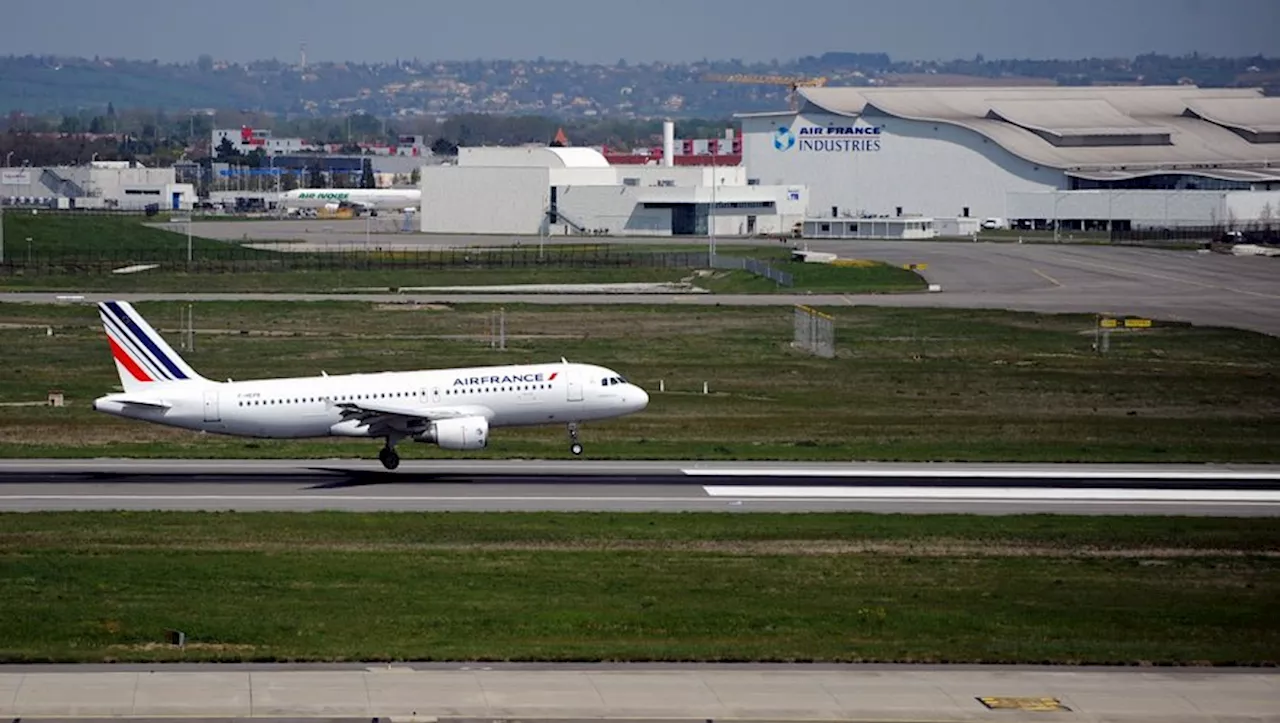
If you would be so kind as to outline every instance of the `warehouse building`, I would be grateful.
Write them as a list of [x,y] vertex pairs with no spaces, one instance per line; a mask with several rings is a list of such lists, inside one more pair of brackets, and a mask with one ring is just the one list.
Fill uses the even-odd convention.
[[148,168],[126,161],[95,161],[87,166],[73,166],[5,168],[0,175],[0,203],[11,207],[141,210],[153,205],[160,210],[191,209],[197,197],[193,184],[177,183],[175,168]]
[[423,232],[529,235],[595,235],[642,236],[707,235],[712,228],[719,236],[787,234],[803,220],[808,191],[801,185],[781,186],[749,185],[742,166],[611,165],[599,150],[577,147],[460,147],[456,166],[424,166],[421,170],[422,207],[420,224]]
[[810,188],[809,218],[871,218],[996,219],[1017,227],[1097,229],[1154,226],[1214,224],[1280,209],[1274,201],[1280,188],[1280,98],[1267,98],[1255,89],[1204,89],[1191,86],[1145,87],[804,88],[799,111],[742,115],[744,163],[750,182],[776,185],[797,184]]

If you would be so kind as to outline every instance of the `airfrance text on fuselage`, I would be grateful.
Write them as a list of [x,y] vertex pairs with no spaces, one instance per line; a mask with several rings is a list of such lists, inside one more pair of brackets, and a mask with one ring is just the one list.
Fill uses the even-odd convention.
[[550,381],[555,378],[556,372],[544,379],[544,373],[530,373],[513,375],[455,378],[454,386],[465,385],[494,384],[524,383]]

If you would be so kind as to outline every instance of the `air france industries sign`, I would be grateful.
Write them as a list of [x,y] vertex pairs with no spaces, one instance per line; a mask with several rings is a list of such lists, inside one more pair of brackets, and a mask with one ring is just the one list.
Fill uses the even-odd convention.
[[776,150],[784,152],[794,149],[798,152],[827,153],[876,152],[881,151],[882,126],[833,124],[823,125],[808,125],[802,126],[797,123],[792,126],[779,126],[774,133],[773,144]]

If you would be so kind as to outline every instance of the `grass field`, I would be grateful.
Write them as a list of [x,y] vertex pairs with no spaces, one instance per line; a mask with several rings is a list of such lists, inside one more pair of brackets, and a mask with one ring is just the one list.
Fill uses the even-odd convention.
[[[75,255],[89,256],[120,249],[185,259],[187,243],[185,234],[174,233],[147,226],[144,222],[154,220],[138,215],[75,215],[63,213],[34,213],[10,209],[3,216],[6,257],[22,262],[29,251],[33,257]],[[223,253],[234,244],[194,236],[192,240],[193,257],[199,258],[203,255]],[[245,256],[269,257],[275,254],[243,248]]]
[[741,270],[700,273],[692,269],[639,267],[617,268],[536,268],[495,269],[491,268],[371,270],[354,269],[277,272],[192,273],[158,270],[123,275],[103,274],[85,275],[51,274],[0,276],[0,291],[135,292],[177,292],[197,289],[207,292],[287,292],[338,293],[357,290],[434,286],[601,283],[676,282],[686,281],[714,293],[832,292],[843,293],[898,293],[924,290],[925,282],[914,272],[885,265],[862,268],[842,268],[785,262],[774,266],[795,276],[794,287],[779,287],[775,282]]
[[[629,244],[624,247],[593,244],[547,246],[545,265],[534,265],[534,247],[475,249],[457,254],[475,258],[476,266],[452,259],[448,265],[427,262],[432,250],[366,253],[358,248],[340,253],[301,253],[260,250],[238,243],[192,238],[193,267],[188,268],[185,235],[146,226],[143,217],[10,213],[4,217],[8,258],[19,265],[0,277],[0,290],[96,292],[175,292],[196,288],[211,292],[338,292],[355,289],[425,286],[655,282],[691,281],[700,287],[717,293],[767,293],[781,291],[888,293],[922,291],[926,283],[914,272],[886,265],[858,268],[840,268],[790,262],[786,247],[722,245],[721,255],[754,257],[794,275],[796,285],[787,288],[744,271],[717,271],[703,275],[688,267],[652,265],[611,267],[606,263],[585,263],[574,255],[700,253],[696,246],[672,244]],[[512,268],[478,265],[481,258],[528,255]],[[137,264],[158,264],[158,268],[130,274],[113,274],[112,270]]]
[[[519,660],[914,661],[1048,663],[1272,664],[1279,662],[1280,532],[1266,519],[1103,518],[709,514],[358,514],[38,513],[0,515],[0,661],[307,660]],[[160,644],[167,627],[188,633],[185,653]]]
[[[1280,455],[1280,339],[1243,331],[1172,326],[1115,334],[1108,356],[1091,353],[1092,317],[979,311],[835,307],[838,356],[827,361],[791,350],[792,314],[790,308],[568,307],[507,307],[508,350],[488,348],[489,306],[387,306],[350,302],[280,303],[195,303],[196,350],[185,355],[198,370],[215,379],[549,361],[564,357],[612,366],[651,392],[650,408],[633,417],[583,426],[588,458],[959,460],[1146,462],[1276,462]],[[0,419],[0,456],[373,457],[376,443],[350,440],[256,441],[203,435],[106,417],[89,409],[91,400],[119,385],[95,312],[90,306],[0,304],[0,402],[39,401],[53,388],[66,392],[69,407],[7,407]],[[563,428],[500,429],[485,452],[466,456],[560,458],[569,456]],[[180,303],[142,303],[138,308],[178,347]],[[404,458],[458,456],[427,445],[401,445]]]

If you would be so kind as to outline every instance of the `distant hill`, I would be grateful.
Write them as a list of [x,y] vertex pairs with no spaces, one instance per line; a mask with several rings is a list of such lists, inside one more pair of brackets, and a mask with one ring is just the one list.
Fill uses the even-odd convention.
[[319,117],[364,112],[382,117],[474,113],[530,114],[566,118],[724,117],[730,113],[785,109],[789,90],[785,84],[750,84],[706,81],[704,76],[742,74],[827,78],[828,86],[905,85],[1163,84],[1190,83],[1208,87],[1257,86],[1280,92],[1280,60],[1258,56],[1237,58],[1144,55],[1133,58],[1031,61],[971,59],[942,62],[896,62],[884,53],[834,52],[783,63],[710,62],[687,64],[656,63],[597,65],[550,60],[425,62],[414,60],[375,64],[323,63],[301,66],[273,60],[241,64],[219,62],[205,55],[192,63],[174,64],[117,59],[14,56],[0,58],[0,112],[37,114],[99,111],[106,106],[183,112],[195,108],[239,109],[251,112]]

